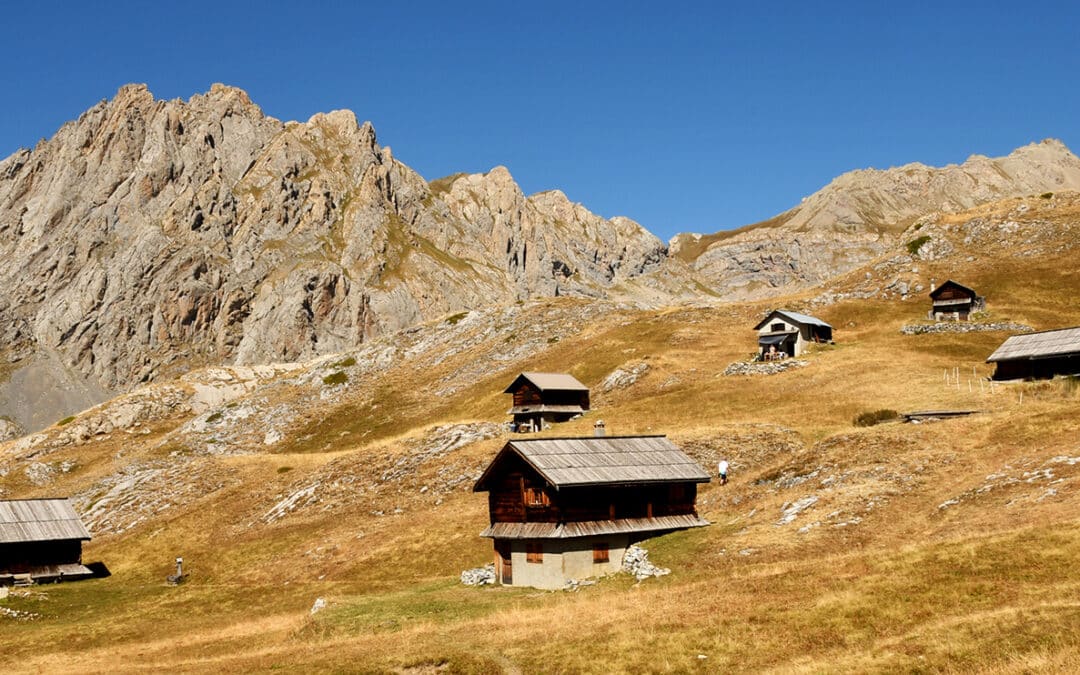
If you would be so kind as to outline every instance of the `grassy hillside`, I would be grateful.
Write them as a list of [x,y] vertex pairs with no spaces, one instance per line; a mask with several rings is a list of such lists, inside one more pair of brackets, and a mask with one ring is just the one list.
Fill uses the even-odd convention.
[[[912,258],[903,249],[807,295],[760,303],[651,311],[566,299],[457,316],[303,368],[254,376],[225,399],[200,402],[193,392],[226,375],[207,372],[144,395],[156,401],[192,395],[121,429],[71,434],[106,412],[91,411],[35,440],[0,445],[0,486],[4,498],[72,494],[95,525],[83,559],[105,561],[114,575],[106,579],[21,590],[1,601],[0,620],[5,635],[0,665],[5,671],[113,672],[117,670],[341,672],[714,672],[1077,671],[1080,664],[1080,389],[1072,380],[988,386],[986,356],[1008,335],[1000,332],[904,336],[899,329],[926,316],[929,279],[954,278],[988,296],[990,320],[1012,320],[1043,329],[1080,324],[1076,255],[1078,212],[1075,197],[1030,198],[942,218],[921,228],[943,251],[932,259]],[[476,536],[487,523],[486,498],[471,492],[472,482],[502,444],[507,382],[523,370],[567,370],[592,387],[595,411],[549,434],[587,434],[600,417],[611,433],[666,433],[708,468],[723,456],[732,463],[732,482],[702,487],[698,510],[714,525],[646,541],[652,559],[673,574],[639,583],[620,575],[574,592],[462,587],[457,573],[491,559],[491,543]],[[724,368],[754,351],[753,323],[776,305],[809,311],[834,325],[836,344],[813,349],[808,366],[771,376],[724,376]],[[935,423],[853,426],[856,414],[881,409],[977,409],[977,415]],[[599,385],[613,370],[648,366],[632,385],[603,392]],[[184,556],[191,580],[176,588],[164,584],[175,556]],[[899,293],[897,279],[926,290]],[[283,440],[263,439],[271,427]]]

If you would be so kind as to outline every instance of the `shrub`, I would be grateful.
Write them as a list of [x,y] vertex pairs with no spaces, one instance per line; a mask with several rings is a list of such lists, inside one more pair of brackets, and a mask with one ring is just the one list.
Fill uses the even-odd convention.
[[207,417],[207,423],[214,423],[222,419],[223,415],[220,411],[214,413]]
[[468,316],[469,312],[465,311],[453,315],[447,318],[446,321],[449,325],[455,325],[467,316]]
[[1050,199],[1054,196],[1054,192],[1045,192],[1040,195],[1040,198],[1045,199]]
[[906,247],[909,253],[913,256],[917,256],[919,249],[931,239],[929,235],[924,235],[907,242]]
[[897,411],[889,409],[880,409],[875,411],[869,411],[861,413],[854,418],[853,423],[855,426],[866,427],[873,426],[880,423],[897,419],[899,415]]
[[327,375],[322,378],[323,383],[327,385],[335,385],[344,384],[348,381],[348,377],[346,373],[340,371]]
[[355,357],[350,356],[342,360],[331,365],[332,368],[343,368],[348,367],[355,366],[357,362]]
[[278,467],[277,472],[279,474],[283,474],[288,472],[292,470],[294,468],[290,466],[280,466],[282,467]]
[[63,426],[68,424],[77,418],[74,416],[69,416],[62,419],[57,422],[57,426]]

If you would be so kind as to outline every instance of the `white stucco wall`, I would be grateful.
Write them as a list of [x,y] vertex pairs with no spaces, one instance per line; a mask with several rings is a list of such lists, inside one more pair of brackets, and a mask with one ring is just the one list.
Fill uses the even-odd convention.
[[775,317],[768,322],[763,328],[759,330],[759,337],[770,334],[780,332],[773,329],[773,326],[777,324],[783,324],[783,332],[789,332],[794,331],[797,335],[794,347],[794,356],[798,356],[802,354],[806,347],[807,342],[800,327],[779,317]]
[[[551,590],[563,588],[568,581],[602,576],[619,571],[629,542],[626,535],[609,536],[571,539],[541,540],[544,554],[542,563],[527,563],[526,541],[513,539],[510,543],[514,586],[526,586]],[[595,542],[606,542],[609,547],[609,563],[593,563],[593,547]]]

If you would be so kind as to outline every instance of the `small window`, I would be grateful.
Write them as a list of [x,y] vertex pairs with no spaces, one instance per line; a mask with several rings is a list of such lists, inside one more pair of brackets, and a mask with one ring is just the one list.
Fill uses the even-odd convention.
[[605,542],[599,542],[594,544],[593,551],[593,560],[594,564],[599,563],[608,563],[610,559],[609,548],[609,544]]
[[545,507],[550,504],[549,498],[546,492],[541,487],[528,487],[525,491],[525,500],[526,506],[536,508]]
[[777,323],[773,323],[769,329],[773,332],[781,332],[785,330],[785,324],[779,322]]
[[543,547],[541,542],[526,542],[526,563],[543,563]]

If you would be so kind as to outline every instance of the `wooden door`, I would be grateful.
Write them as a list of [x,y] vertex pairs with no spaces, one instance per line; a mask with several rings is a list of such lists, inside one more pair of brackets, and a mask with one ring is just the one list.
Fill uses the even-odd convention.
[[509,541],[503,540],[495,541],[495,565],[499,580],[502,584],[511,585],[513,580],[512,569],[512,559]]

